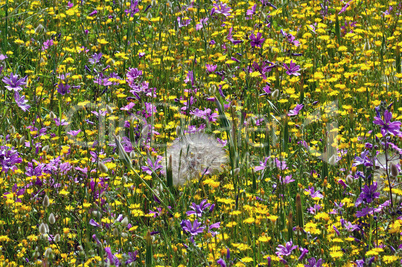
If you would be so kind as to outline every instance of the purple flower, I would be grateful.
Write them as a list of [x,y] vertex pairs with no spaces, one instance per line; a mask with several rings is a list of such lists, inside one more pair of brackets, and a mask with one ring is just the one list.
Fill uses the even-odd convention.
[[154,164],[150,158],[147,159],[147,165],[149,166],[143,166],[141,167],[143,171],[145,171],[148,175],[152,175],[153,172],[157,172],[158,169],[162,169],[163,168],[162,165],[159,164],[161,160],[161,158],[157,158]]
[[292,111],[291,109],[287,115],[290,116],[296,116],[304,106],[303,104],[297,104],[295,108]]
[[93,17],[91,16],[95,16],[98,12],[96,9],[95,10],[91,12],[88,16]]
[[374,199],[378,198],[380,194],[379,192],[375,192],[377,189],[377,183],[375,182],[373,182],[373,184],[369,186],[367,185],[365,185],[360,194],[360,195],[356,201],[355,206],[357,207],[364,202],[367,203],[371,203]]
[[308,260],[308,264],[303,265],[306,267],[322,267],[323,260],[322,259],[316,260],[315,258],[311,258],[309,259]]
[[284,68],[287,70],[286,74],[291,75],[299,76],[301,74],[297,72],[300,70],[300,66],[295,64],[292,60],[291,60],[288,66],[285,62],[284,64]]
[[265,170],[265,169],[267,166],[267,162],[269,158],[270,157],[266,157],[264,162],[260,161],[260,166],[256,166],[254,169],[254,171],[256,171]]
[[392,117],[392,113],[387,110],[385,110],[384,115],[384,120],[382,120],[380,116],[376,116],[374,121],[372,122],[375,124],[382,126],[381,130],[381,134],[384,136],[388,134],[389,133],[392,135],[401,136],[402,134],[400,131],[401,123],[400,121],[391,122]]
[[206,68],[209,73],[211,73],[215,71],[217,67],[217,65],[212,65],[206,64]]
[[211,212],[213,209],[215,205],[211,205],[209,202],[208,204],[206,199],[205,199],[201,201],[202,202],[198,205],[197,206],[194,202],[190,207],[191,211],[188,211],[186,212],[187,216],[195,215],[199,217],[201,217],[203,213],[204,213],[208,210],[207,209]]
[[299,248],[300,252],[301,250],[301,255],[299,256],[298,261],[304,260],[303,259],[308,252],[309,252],[308,249],[304,248]]
[[52,39],[48,39],[50,40],[47,40],[43,43],[42,50],[43,51],[47,49],[54,44],[53,40]]
[[128,256],[128,258],[125,263],[127,265],[131,263],[136,261],[138,253],[137,249],[136,251],[132,252],[128,252],[127,258]]
[[217,264],[218,264],[222,267],[226,267],[227,266],[225,261],[221,258],[218,260],[217,259]]
[[363,151],[360,157],[356,156],[355,157],[353,165],[354,166],[362,165],[362,163],[365,167],[369,167],[373,166],[373,164],[370,158],[368,157],[369,151],[365,150],[366,151]]
[[357,211],[356,213],[356,217],[358,218],[367,216],[367,215],[372,213],[373,209],[374,208],[367,207],[365,209],[364,207],[361,211]]
[[309,189],[305,189],[305,191],[311,192],[310,193],[311,198],[317,198],[317,197],[321,199],[323,198],[323,195],[319,192],[321,191],[316,190],[318,191],[315,191],[314,187],[309,187]]
[[261,47],[265,40],[265,38],[262,38],[262,33],[258,32],[256,37],[254,34],[254,33],[249,36],[251,37],[249,37],[251,41],[250,43],[252,47]]
[[191,21],[191,19],[190,18],[184,19],[183,17],[183,19],[180,17],[178,17],[177,20],[179,28],[181,28],[189,25]]
[[354,0],[350,0],[352,1],[347,2],[345,6],[343,7],[342,8],[338,14],[339,15],[346,11],[347,9],[350,5],[350,3]]
[[1,171],[7,173],[9,169],[10,170],[16,170],[17,168],[15,165],[22,162],[22,158],[20,158],[18,153],[14,148],[10,148],[6,146],[0,146],[0,161]]
[[191,222],[188,220],[183,220],[180,225],[185,232],[190,234],[191,236],[195,236],[203,232],[205,228],[205,226],[201,226],[201,223],[196,220],[195,220],[192,225]]
[[225,16],[226,17],[230,16],[231,7],[227,6],[227,4],[225,3],[219,3],[214,4],[210,14],[211,16],[216,13],[217,14],[221,14]]
[[2,81],[9,86],[5,86],[9,91],[13,91],[17,92],[23,89],[21,86],[27,85],[26,84],[27,77],[19,79],[19,77],[17,74],[15,75],[14,76],[12,72],[9,77],[4,77],[2,80]]
[[25,112],[29,110],[30,106],[30,105],[26,104],[28,103],[28,100],[26,100],[24,95],[19,96],[21,95],[16,91],[14,95],[14,98],[18,106],[19,107]]
[[60,82],[58,85],[57,91],[62,95],[68,94],[70,92],[69,88],[70,90],[70,86],[67,84],[62,83],[64,82]]
[[95,220],[91,219],[90,218],[89,224],[95,227],[100,227],[100,226]]
[[78,135],[81,131],[80,129],[78,130],[72,130],[66,133],[74,137]]
[[279,257],[286,256],[290,256],[293,250],[297,249],[297,246],[292,244],[294,243],[291,241],[288,242],[284,245],[286,246],[280,245],[279,244],[277,248],[276,249],[276,255]]
[[0,61],[2,61],[8,58],[6,55],[2,54],[0,54]]
[[89,63],[91,63],[93,65],[98,63],[99,62],[103,55],[102,53],[94,53],[92,57],[92,58],[89,59]]
[[282,184],[288,184],[296,180],[292,179],[292,175],[289,175],[284,178],[281,177],[280,179]]

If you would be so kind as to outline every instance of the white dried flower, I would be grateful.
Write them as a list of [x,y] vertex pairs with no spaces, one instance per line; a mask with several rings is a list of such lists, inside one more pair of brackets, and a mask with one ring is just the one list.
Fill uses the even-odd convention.
[[227,157],[222,145],[213,138],[203,133],[194,133],[192,134],[184,135],[174,140],[173,144],[167,149],[167,158],[164,159],[163,164],[168,164],[170,156],[172,159],[172,178],[174,186],[182,185],[191,180],[200,178],[204,174],[218,172],[221,170],[221,165],[227,163]]

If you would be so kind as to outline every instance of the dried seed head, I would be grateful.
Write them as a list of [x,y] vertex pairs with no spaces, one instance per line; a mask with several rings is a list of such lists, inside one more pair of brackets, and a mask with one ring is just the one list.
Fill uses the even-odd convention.
[[46,152],[48,152],[50,147],[48,146],[50,145],[47,145],[42,148],[42,152],[48,153]]
[[[185,184],[188,180],[196,179],[207,173],[219,172],[221,169],[221,165],[227,163],[227,157],[222,145],[213,138],[203,133],[192,134],[184,135],[176,139],[173,143],[167,150],[167,159],[163,160],[164,164],[168,163],[171,156],[172,160],[171,162],[173,186]],[[163,167],[166,169],[167,165]]]

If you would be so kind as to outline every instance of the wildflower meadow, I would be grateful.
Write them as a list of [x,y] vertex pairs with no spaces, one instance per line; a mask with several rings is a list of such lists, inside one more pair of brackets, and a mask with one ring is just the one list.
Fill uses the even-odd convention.
[[0,0],[0,266],[307,266],[402,266],[402,70],[402,3],[398,1],[374,0],[247,1],[235,0],[44,0],[38,1]]

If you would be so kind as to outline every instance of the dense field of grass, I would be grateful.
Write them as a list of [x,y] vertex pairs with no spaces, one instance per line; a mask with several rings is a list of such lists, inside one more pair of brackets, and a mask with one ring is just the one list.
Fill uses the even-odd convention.
[[402,154],[401,52],[402,48],[402,4],[397,1],[374,0],[250,1],[226,0],[218,1],[96,0],[78,1],[48,0],[36,1],[0,0],[0,266],[309,266],[399,266],[402,262],[402,179],[400,158]]

